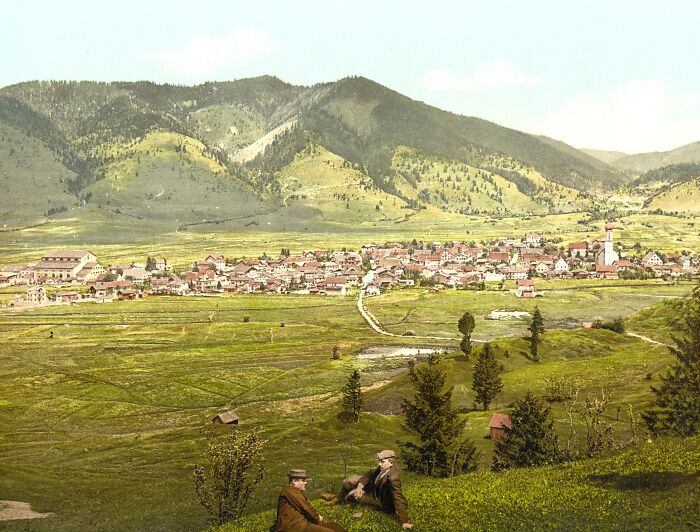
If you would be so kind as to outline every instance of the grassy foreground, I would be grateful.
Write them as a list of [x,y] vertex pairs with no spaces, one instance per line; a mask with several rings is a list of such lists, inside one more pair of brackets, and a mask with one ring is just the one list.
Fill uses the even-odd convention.
[[[561,466],[511,470],[503,473],[479,472],[448,479],[416,479],[404,484],[404,492],[409,503],[409,515],[416,531],[514,530],[695,530],[700,526],[700,437],[683,440],[661,440],[644,443],[611,457],[568,463]],[[392,519],[371,510],[364,509],[364,514],[359,520],[351,516],[359,507],[348,505],[325,507],[323,502],[317,499],[314,503],[326,520],[334,521],[351,531],[390,531],[401,529]],[[271,510],[259,514],[248,516],[236,523],[218,528],[222,532],[263,532],[275,521],[275,512]]]
[[[30,502],[35,510],[56,513],[49,519],[11,523],[15,530],[203,530],[206,516],[194,497],[191,465],[202,460],[212,415],[235,407],[246,430],[259,425],[267,442],[263,452],[268,472],[248,510],[251,514],[272,509],[289,468],[304,467],[311,471],[310,497],[315,498],[322,491],[335,491],[346,473],[368,470],[378,449],[395,448],[407,437],[396,407],[411,392],[405,377],[407,358],[366,359],[357,356],[365,347],[392,344],[424,345],[419,339],[380,337],[368,328],[357,312],[353,298],[326,299],[301,296],[252,296],[248,297],[148,298],[142,301],[53,307],[0,314],[0,494],[6,499]],[[454,341],[441,342],[449,349],[442,363],[454,388],[453,401],[482,455],[481,468],[488,468],[493,445],[486,437],[489,416],[496,410],[506,412],[509,404],[527,389],[544,396],[547,378],[560,377],[579,382],[582,396],[598,393],[603,385],[618,407],[631,404],[636,415],[651,401],[650,385],[658,384],[658,375],[671,361],[667,348],[605,330],[549,330],[543,335],[539,363],[526,358],[527,342],[524,338],[499,338],[493,348],[504,369],[504,391],[489,411],[474,411],[470,383],[473,361],[461,358]],[[462,501],[463,494],[424,479],[405,473],[403,477],[417,524],[437,501]],[[341,386],[352,369],[360,368],[368,406],[358,424],[349,426],[337,420]],[[680,308],[674,304],[661,303],[628,318],[641,333],[662,322],[671,333]],[[613,405],[606,416],[618,443],[630,439],[626,409],[616,413]],[[563,442],[569,432],[561,405],[555,403],[552,415]],[[605,301],[606,308],[625,309],[629,301],[621,294]],[[484,486],[510,477],[482,473]],[[342,360],[329,360],[333,345],[340,345]],[[574,427],[580,440],[586,432],[579,418]],[[471,309],[470,294],[463,293],[462,310]],[[375,518],[381,527],[381,516],[366,515],[367,528]],[[433,493],[433,499],[421,499],[423,493]],[[441,292],[435,296],[451,298],[453,294]],[[452,312],[458,309],[457,301],[450,301]],[[504,498],[499,505],[516,504]],[[624,495],[633,501],[636,491]],[[574,298],[588,295],[568,292]],[[412,291],[402,292],[410,300]]]

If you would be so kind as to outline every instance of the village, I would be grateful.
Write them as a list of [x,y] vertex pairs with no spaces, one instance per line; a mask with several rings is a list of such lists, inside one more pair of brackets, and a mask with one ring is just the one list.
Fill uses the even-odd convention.
[[[268,293],[343,296],[356,289],[366,296],[374,296],[394,287],[426,286],[429,290],[448,289],[481,289],[489,282],[517,281],[512,294],[517,297],[538,297],[544,294],[536,289],[536,279],[595,279],[692,278],[700,270],[700,256],[687,254],[667,255],[650,250],[642,255],[623,257],[615,250],[612,225],[606,225],[602,241],[570,243],[567,249],[546,241],[538,234],[530,234],[517,241],[505,238],[487,245],[453,243],[367,244],[358,251],[307,251],[299,255],[292,255],[285,249],[277,258],[261,257],[229,261],[223,254],[212,254],[193,264],[189,271],[173,273],[166,259],[148,258],[146,262],[103,266],[92,252],[80,250],[60,250],[47,253],[35,264],[8,265],[0,268],[0,286],[27,286],[26,295],[17,295],[9,305],[16,307],[83,302],[103,302],[138,299],[148,295],[188,296],[192,295]],[[54,287],[50,295],[45,286]],[[77,291],[76,286],[88,287]]]

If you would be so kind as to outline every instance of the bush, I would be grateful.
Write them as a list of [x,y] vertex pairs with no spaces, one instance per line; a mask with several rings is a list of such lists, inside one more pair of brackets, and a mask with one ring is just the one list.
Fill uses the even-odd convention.
[[206,457],[207,463],[206,467],[195,464],[193,474],[196,493],[200,503],[207,511],[209,523],[215,526],[240,518],[248,501],[258,483],[263,479],[264,467],[260,458],[260,452],[266,441],[260,438],[257,429],[243,437],[239,428],[235,426],[231,433],[224,439],[210,433]]
[[593,324],[593,328],[610,330],[617,333],[622,334],[625,332],[625,327],[623,319],[620,316],[612,321],[604,322],[597,319]]

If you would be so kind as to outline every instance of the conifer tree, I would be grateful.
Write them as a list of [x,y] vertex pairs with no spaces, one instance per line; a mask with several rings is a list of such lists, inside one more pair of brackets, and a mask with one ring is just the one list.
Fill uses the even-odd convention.
[[467,358],[468,358],[471,353],[472,344],[471,343],[471,335],[475,327],[475,320],[472,314],[466,311],[459,320],[458,323],[458,329],[463,336],[463,337],[460,343],[460,348]]
[[556,462],[559,455],[557,436],[553,429],[553,423],[549,416],[550,409],[541,401],[535,397],[528,391],[524,397],[516,401],[510,417],[512,427],[506,430],[506,436],[496,442],[492,470],[499,470],[514,467],[523,467],[544,465]]
[[444,477],[476,469],[476,452],[473,442],[468,439],[459,440],[463,426],[451,404],[452,389],[443,392],[447,374],[439,368],[439,360],[432,352],[428,357],[427,363],[411,367],[409,376],[415,388],[414,400],[403,400],[401,405],[405,416],[405,428],[416,438],[417,442],[405,442],[401,445],[404,460],[408,469],[430,476]]
[[476,402],[482,404],[484,410],[487,410],[489,405],[502,389],[503,384],[500,375],[500,367],[488,343],[486,343],[479,354],[473,372],[472,390],[476,393]]
[[673,338],[676,346],[669,348],[677,361],[661,379],[661,386],[651,388],[656,397],[655,405],[642,416],[652,435],[662,435],[691,436],[700,433],[700,283],[694,290],[690,299],[684,307],[684,319],[687,333],[684,338]]
[[538,351],[539,338],[540,334],[544,333],[543,319],[538,307],[536,306],[532,316],[532,320],[528,330],[531,334],[530,339],[530,353],[533,360],[539,360]]
[[359,370],[355,369],[350,375],[343,390],[343,410],[348,419],[354,422],[360,421],[359,420],[360,413],[364,403],[362,396]]

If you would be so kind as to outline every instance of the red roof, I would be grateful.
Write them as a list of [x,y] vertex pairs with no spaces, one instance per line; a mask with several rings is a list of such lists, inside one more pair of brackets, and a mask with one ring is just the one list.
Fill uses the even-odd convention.
[[492,417],[489,423],[489,428],[506,428],[511,429],[512,427],[511,421],[508,415],[504,414],[496,413]]

